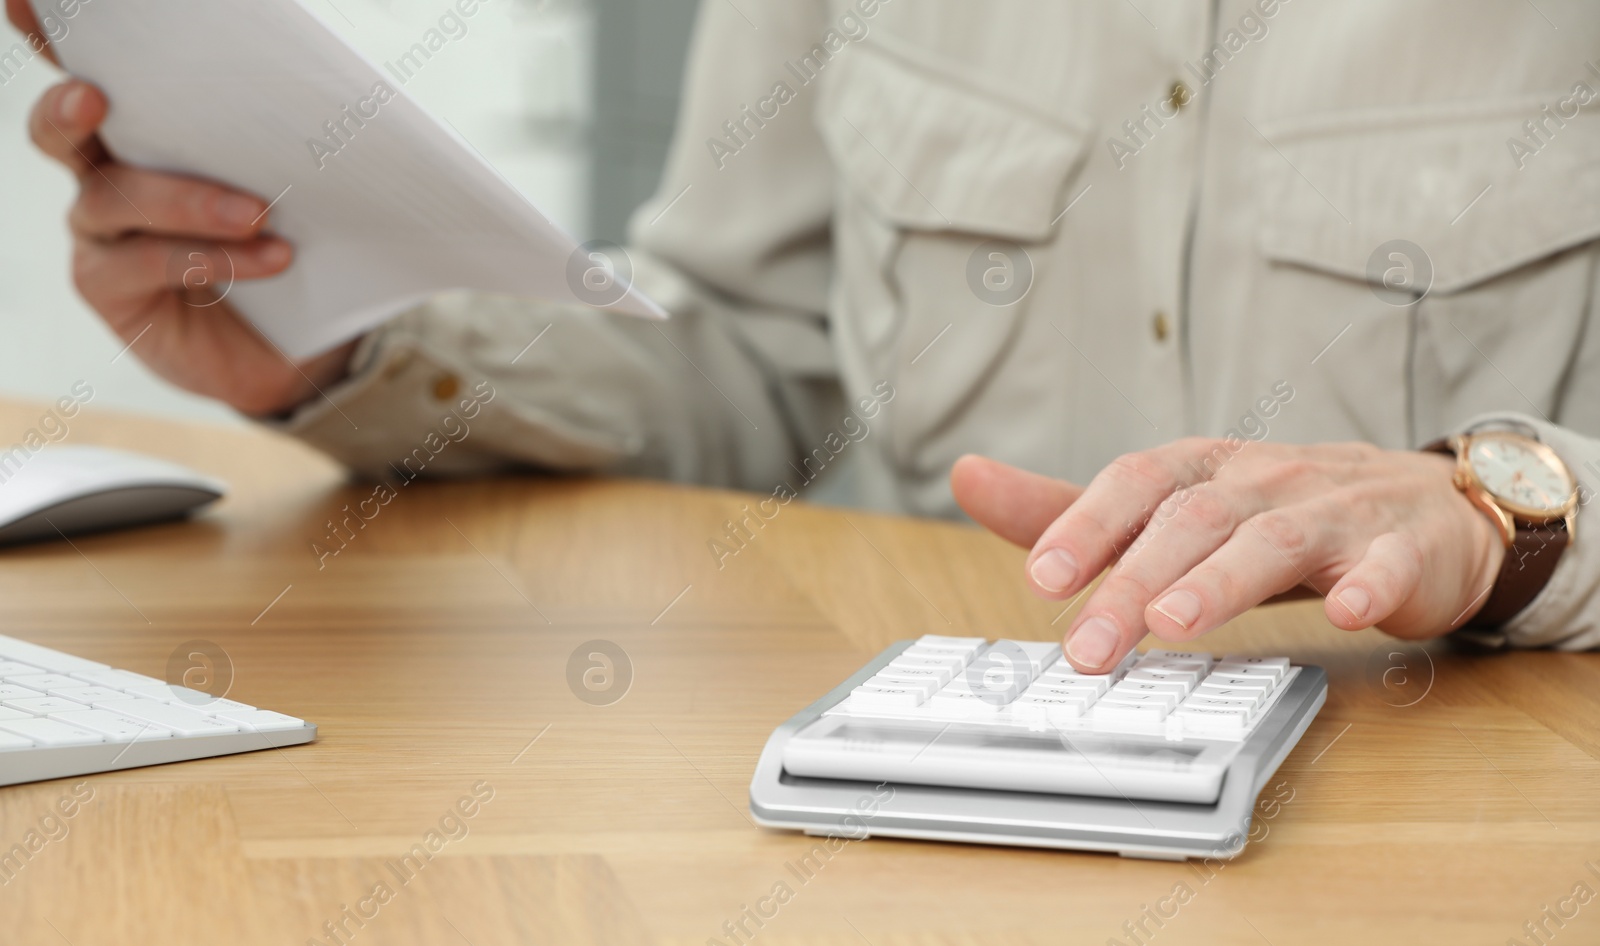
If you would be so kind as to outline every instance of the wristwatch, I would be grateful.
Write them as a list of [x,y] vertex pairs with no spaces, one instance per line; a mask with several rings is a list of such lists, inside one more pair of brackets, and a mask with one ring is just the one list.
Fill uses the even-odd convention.
[[1487,600],[1466,626],[1476,628],[1500,627],[1529,605],[1547,584],[1564,550],[1575,541],[1575,525],[1579,499],[1576,478],[1556,453],[1533,436],[1513,430],[1494,429],[1455,435],[1427,445],[1424,449],[1456,456],[1453,483],[1467,499],[1494,522],[1506,547],[1505,559]]

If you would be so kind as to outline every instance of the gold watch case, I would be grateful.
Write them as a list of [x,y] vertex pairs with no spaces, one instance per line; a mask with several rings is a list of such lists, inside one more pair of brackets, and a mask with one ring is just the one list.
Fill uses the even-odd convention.
[[[1546,445],[1530,437],[1511,431],[1486,431],[1481,433],[1452,435],[1448,442],[1457,459],[1453,479],[1454,485],[1476,506],[1486,513],[1498,526],[1506,546],[1510,547],[1515,541],[1519,520],[1535,528],[1560,520],[1565,520],[1569,543],[1575,541],[1576,514],[1579,498],[1576,478],[1557,454]],[[1557,507],[1547,508],[1531,507],[1500,496],[1494,492],[1482,481],[1473,465],[1470,454],[1474,444],[1495,440],[1513,443],[1559,473],[1567,489],[1567,499]]]

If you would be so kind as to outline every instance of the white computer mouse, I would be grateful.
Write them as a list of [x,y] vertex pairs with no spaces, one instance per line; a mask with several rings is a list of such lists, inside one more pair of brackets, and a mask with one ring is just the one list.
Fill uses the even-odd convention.
[[0,545],[129,527],[181,517],[225,495],[227,484],[174,463],[126,451],[99,447],[49,445],[30,454],[24,446],[0,453]]

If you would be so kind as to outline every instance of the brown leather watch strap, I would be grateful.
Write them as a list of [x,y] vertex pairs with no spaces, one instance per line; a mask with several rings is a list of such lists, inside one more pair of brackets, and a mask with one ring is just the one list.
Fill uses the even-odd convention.
[[1477,628],[1498,627],[1508,622],[1528,606],[1547,584],[1568,544],[1569,538],[1565,521],[1556,520],[1544,525],[1534,525],[1518,520],[1514,544],[1506,550],[1506,555],[1492,590],[1483,606],[1464,626]]
[[[1512,545],[1508,547],[1494,585],[1482,607],[1463,627],[1480,629],[1497,628],[1510,621],[1533,601],[1548,583],[1570,539],[1565,520],[1558,519],[1541,525],[1514,518],[1516,530]],[[1455,456],[1448,439],[1440,439],[1423,446],[1421,450]]]

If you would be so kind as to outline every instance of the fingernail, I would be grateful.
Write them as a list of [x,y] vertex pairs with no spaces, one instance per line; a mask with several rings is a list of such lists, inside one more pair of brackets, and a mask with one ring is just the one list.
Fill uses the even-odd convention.
[[1090,668],[1100,668],[1108,661],[1120,642],[1120,636],[1116,628],[1105,618],[1095,617],[1088,620],[1076,630],[1067,642],[1067,653],[1080,666]]
[[228,224],[241,227],[251,225],[262,212],[260,203],[254,199],[238,195],[222,195],[217,199],[215,211],[219,219]]
[[57,110],[58,120],[65,122],[71,122],[75,121],[84,98],[86,88],[80,84],[73,84],[61,96],[58,101]]
[[1051,593],[1059,593],[1071,586],[1078,576],[1078,565],[1070,555],[1061,549],[1051,549],[1039,557],[1032,566],[1030,573],[1033,580],[1038,586]]
[[1336,597],[1339,602],[1357,621],[1364,618],[1371,606],[1371,600],[1369,594],[1358,586],[1351,586],[1340,592]]
[[1168,594],[1153,604],[1154,609],[1185,629],[1189,629],[1199,617],[1202,607],[1202,602],[1194,593],[1184,590],[1178,590]]
[[273,240],[262,244],[257,251],[257,257],[262,264],[272,267],[282,266],[288,263],[291,255],[290,246],[280,241]]

